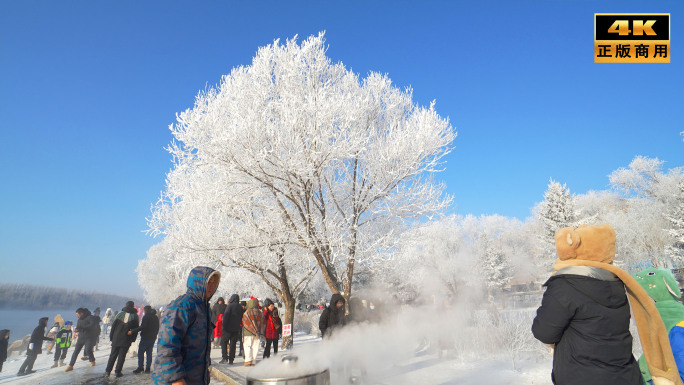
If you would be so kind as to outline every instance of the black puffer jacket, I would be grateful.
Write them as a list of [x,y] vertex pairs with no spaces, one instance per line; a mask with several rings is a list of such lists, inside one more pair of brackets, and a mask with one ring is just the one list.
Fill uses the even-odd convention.
[[[345,299],[341,294],[332,294],[330,301],[329,306],[325,308],[321,314],[319,321],[319,328],[323,337],[329,337],[335,329],[339,328],[346,324],[345,311],[345,305],[344,307]],[[337,301],[342,301],[342,307],[338,309],[336,305]]]
[[571,274],[562,274],[562,270],[543,284],[547,287],[532,326],[532,331],[535,337],[545,344],[555,344],[552,379],[556,385],[642,385],[642,380],[638,365],[632,354],[632,337],[629,330],[630,318],[630,310],[623,283],[614,276],[606,280]]
[[230,298],[229,302],[224,313],[222,324],[222,328],[224,333],[235,332],[239,332],[242,328],[241,324],[244,311],[242,307],[239,302],[239,297],[237,294],[233,294]]

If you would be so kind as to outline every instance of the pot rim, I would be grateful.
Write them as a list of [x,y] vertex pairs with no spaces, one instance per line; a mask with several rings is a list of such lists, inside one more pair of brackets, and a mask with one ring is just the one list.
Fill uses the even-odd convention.
[[312,377],[320,375],[330,371],[329,369],[325,369],[319,372],[309,374],[305,374],[297,377],[289,377],[275,378],[261,379],[252,377],[248,375],[246,376],[246,380],[251,381],[265,382],[266,383],[270,382],[289,381],[293,381]]

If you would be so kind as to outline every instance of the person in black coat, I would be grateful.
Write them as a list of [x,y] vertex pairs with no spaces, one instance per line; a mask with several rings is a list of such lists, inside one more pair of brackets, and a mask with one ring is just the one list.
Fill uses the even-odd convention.
[[224,314],[227,307],[227,305],[226,305],[223,297],[219,297],[216,304],[213,305],[212,310],[212,320],[216,325],[218,315],[220,314]]
[[45,331],[48,321],[48,317],[40,318],[38,326],[32,332],[27,352],[27,358],[22,364],[16,376],[23,376],[29,374],[34,373],[33,366],[38,354],[42,353],[42,349],[43,341],[46,340],[53,341],[54,339],[49,337],[45,337]]
[[105,376],[109,376],[116,362],[115,376],[119,377],[123,376],[122,370],[124,363],[126,354],[131,344],[137,339],[137,332],[132,331],[139,327],[139,322],[137,312],[132,301],[128,301],[120,313],[118,313],[112,325],[110,335],[111,347],[111,351],[105,372]]
[[[229,303],[225,309],[222,324],[222,335],[221,339],[222,359],[219,363],[226,363],[233,364],[237,342],[241,336],[242,327],[241,325],[244,309],[240,303],[238,294],[233,294],[230,298]],[[228,343],[230,347],[227,349]]]
[[319,328],[323,338],[327,338],[331,336],[334,330],[346,325],[345,310],[345,298],[340,294],[336,293],[332,294],[329,306],[325,308],[321,314],[319,321]]
[[94,334],[93,332],[92,340],[90,345],[94,350],[98,351],[99,340],[101,332],[101,325],[100,325],[102,321],[100,315],[101,310],[98,306],[93,312],[92,316],[93,318],[92,323],[93,321],[93,328]]
[[[643,381],[638,364],[632,353],[632,336],[629,329],[630,321],[630,307],[623,282],[612,272],[607,269],[586,265],[567,266],[560,258],[554,266],[557,271],[544,285],[546,289],[532,326],[532,334],[543,343],[554,346],[552,380],[555,385],[642,385]],[[577,254],[575,262],[598,261],[606,265],[611,264],[614,257],[615,234],[609,226],[579,226],[579,231],[583,231],[582,243],[573,246],[572,252]],[[556,244],[559,256],[567,258],[565,250],[577,235],[563,236],[565,229],[561,229],[556,235]]]
[[96,327],[100,326],[94,324],[95,319],[92,316],[90,312],[87,308],[80,308],[76,310],[76,315],[78,319],[75,330],[78,334],[78,336],[69,365],[66,367],[65,372],[72,371],[81,349],[84,348],[89,357],[90,362],[90,366],[95,366],[95,358],[93,352],[92,345],[97,334]]
[[143,372],[144,355],[147,354],[147,363],[144,369],[145,373],[150,373],[152,360],[153,348],[159,331],[160,325],[159,319],[156,314],[156,310],[153,309],[148,305],[144,307],[144,315],[140,326],[128,332],[130,334],[140,332],[141,340],[138,349],[138,367],[132,372],[136,374]]
[[4,361],[6,361],[7,355],[8,344],[10,333],[11,332],[7,329],[4,329],[0,330],[0,372],[2,372],[2,369]]
[[[214,325],[218,325],[218,314],[224,314],[227,306],[223,297],[219,297],[216,303],[211,307],[212,315],[212,321]],[[216,336],[213,341],[214,347],[219,347],[222,339],[220,337],[216,338]]]
[[82,358],[82,360],[87,360],[91,353],[94,355],[93,351],[97,351],[101,332],[101,326],[100,309],[101,308],[97,307],[90,316],[89,322],[91,326],[90,332],[88,334],[88,340],[85,346]]

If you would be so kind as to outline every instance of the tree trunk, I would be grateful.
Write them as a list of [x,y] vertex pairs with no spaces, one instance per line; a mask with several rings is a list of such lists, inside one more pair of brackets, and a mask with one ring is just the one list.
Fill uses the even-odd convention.
[[282,350],[291,349],[293,345],[294,329],[294,325],[295,303],[295,299],[291,295],[287,295],[282,298],[284,302],[285,312],[282,324],[284,325],[288,324],[291,325],[291,330],[292,334],[289,336],[283,336],[282,345]]

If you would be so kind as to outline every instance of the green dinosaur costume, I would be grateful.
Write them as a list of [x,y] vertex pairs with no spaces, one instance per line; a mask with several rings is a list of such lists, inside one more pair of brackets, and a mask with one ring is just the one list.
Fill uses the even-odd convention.
[[[680,339],[678,335],[684,335],[684,305],[678,301],[682,295],[677,282],[670,270],[659,268],[650,268],[633,275],[636,280],[645,290],[655,302],[655,305],[662,319],[670,339],[674,356],[681,376],[682,365],[678,359],[678,353],[684,353],[684,346],[675,346]],[[639,359],[639,365],[645,382],[649,381],[651,377],[643,355]]]

